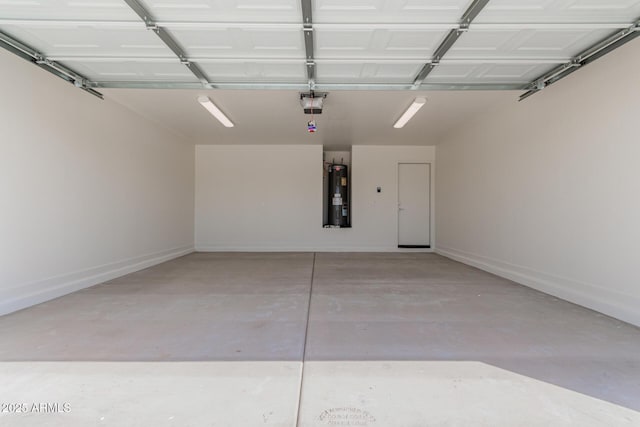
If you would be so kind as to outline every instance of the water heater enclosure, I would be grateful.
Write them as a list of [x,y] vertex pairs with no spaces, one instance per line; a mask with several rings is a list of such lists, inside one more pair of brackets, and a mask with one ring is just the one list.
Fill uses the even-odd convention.
[[349,193],[348,170],[347,165],[337,164],[331,164],[329,167],[329,181],[328,220],[330,226],[349,227]]

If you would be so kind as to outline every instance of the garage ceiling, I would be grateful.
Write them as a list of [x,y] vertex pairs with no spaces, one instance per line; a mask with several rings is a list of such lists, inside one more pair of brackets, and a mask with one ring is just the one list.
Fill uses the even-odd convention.
[[82,77],[80,84],[93,88],[193,88],[204,87],[217,88],[318,90],[383,89],[399,90],[422,89],[531,89],[542,76],[559,67],[569,68],[585,50],[616,33],[637,29],[636,21],[640,15],[640,1],[628,0],[292,0],[81,0],[0,0],[0,32],[27,46],[40,56],[40,63],[58,64]]
[[[640,0],[144,0],[0,0],[0,46],[97,96],[107,96],[163,126],[198,143],[315,143],[338,149],[354,144],[434,145],[447,132],[489,110],[517,100],[513,90],[525,92],[521,98],[529,96],[639,35]],[[298,103],[299,92],[311,89],[330,92],[323,115],[317,116],[318,134],[306,135],[306,117]],[[237,125],[232,131],[223,128],[196,101],[198,95],[209,95]],[[429,98],[418,119],[399,131],[392,128],[393,123],[416,96]]]
[[[344,149],[352,145],[436,145],[448,131],[494,109],[517,103],[517,98],[512,91],[433,91],[429,92],[377,91],[335,91],[330,93],[325,102],[324,113],[315,116],[318,128],[317,133],[307,134],[306,125],[311,116],[304,114],[298,100],[298,92],[290,90],[188,90],[106,89],[105,96],[198,144],[319,144],[328,149]],[[231,129],[225,128],[195,101],[199,95],[210,95],[236,125]],[[428,100],[415,119],[402,129],[393,129],[393,123],[412,101],[414,96],[427,96]]]

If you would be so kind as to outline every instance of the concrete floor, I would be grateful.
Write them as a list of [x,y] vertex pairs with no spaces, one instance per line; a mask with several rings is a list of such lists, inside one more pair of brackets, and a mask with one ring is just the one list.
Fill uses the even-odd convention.
[[[34,399],[34,390],[57,391],[53,395],[75,402],[75,411],[46,418],[41,414],[0,413],[12,425],[149,425],[139,419],[143,406],[120,405],[119,418],[110,406],[91,407],[103,387],[115,389],[120,396],[150,388],[149,381],[166,379],[167,384],[154,384],[151,389],[191,390],[200,390],[198,396],[217,396],[200,410],[212,409],[215,414],[174,411],[165,417],[162,401],[154,403],[154,425],[369,425],[373,426],[418,425],[640,425],[640,329],[434,254],[416,253],[373,254],[353,253],[196,253],[0,318],[0,401]],[[203,387],[204,379],[220,379]],[[504,408],[519,408],[517,414]]]

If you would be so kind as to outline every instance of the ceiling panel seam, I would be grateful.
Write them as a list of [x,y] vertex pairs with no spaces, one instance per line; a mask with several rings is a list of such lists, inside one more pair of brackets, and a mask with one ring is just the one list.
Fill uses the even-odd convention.
[[[203,87],[198,83],[163,81],[94,81],[91,86],[95,88],[138,89],[195,89]],[[462,84],[450,83],[424,83],[420,89],[427,90],[450,90],[454,91],[465,90],[525,90],[528,83],[466,83]],[[374,91],[409,90],[413,87],[411,83],[315,83],[315,89],[324,91],[335,90],[365,90]],[[308,83],[257,83],[235,82],[217,82],[215,88],[226,90],[245,90],[249,89],[262,90],[297,90],[302,91],[308,89]]]
[[[620,29],[628,28],[634,22],[617,22],[604,21],[576,22],[511,22],[473,23],[469,24],[469,30],[480,30],[484,31],[499,30],[523,30],[527,29],[548,30],[571,30]],[[405,23],[385,22],[366,23],[354,22],[337,22],[335,23],[312,23],[313,28],[327,30],[367,29],[440,30],[459,29],[461,22],[423,22],[409,22]],[[253,29],[299,29],[301,24],[288,22],[247,22],[235,21],[231,22],[219,21],[187,21],[153,20],[155,25],[166,28],[195,29],[226,29],[230,28]],[[63,27],[94,26],[118,28],[124,27],[137,28],[146,26],[145,22],[135,21],[82,19],[37,19],[15,18],[0,18],[0,25],[35,26],[58,26]]]
[[[460,57],[456,58],[446,58],[439,61],[440,64],[564,64],[572,59],[567,57],[550,58],[540,57],[520,57],[516,58],[502,57]],[[47,57],[53,61],[78,61],[101,62],[123,61],[136,62],[155,62],[172,63],[176,60],[174,56],[73,56],[59,56],[55,55]],[[225,57],[191,56],[186,58],[189,62],[212,63],[235,63],[240,62],[298,64],[302,60],[295,58],[247,57]],[[351,64],[373,63],[378,64],[424,64],[424,60],[416,58],[390,58],[369,57],[360,59],[340,58],[328,58],[314,59],[314,63]]]

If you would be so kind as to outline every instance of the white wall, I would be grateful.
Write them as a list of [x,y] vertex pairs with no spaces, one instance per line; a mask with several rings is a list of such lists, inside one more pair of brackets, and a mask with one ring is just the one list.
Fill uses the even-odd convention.
[[0,315],[190,252],[193,246],[193,205],[194,147],[157,125],[108,100],[102,101],[4,51],[0,51],[0,176]]
[[624,320],[640,325],[640,140],[638,131],[640,87],[638,76],[640,65],[640,40],[636,40],[525,101],[484,116],[451,134],[437,148],[438,163],[437,184],[437,248],[440,253]]
[[[196,249],[204,251],[298,250],[397,251],[397,165],[401,162],[416,162],[435,163],[435,147],[353,146],[351,159],[352,205],[352,229],[322,229],[322,175],[323,155],[321,146],[294,145],[262,146],[250,145],[232,146],[198,145],[196,149]],[[383,188],[382,194],[375,191],[378,185]]]

